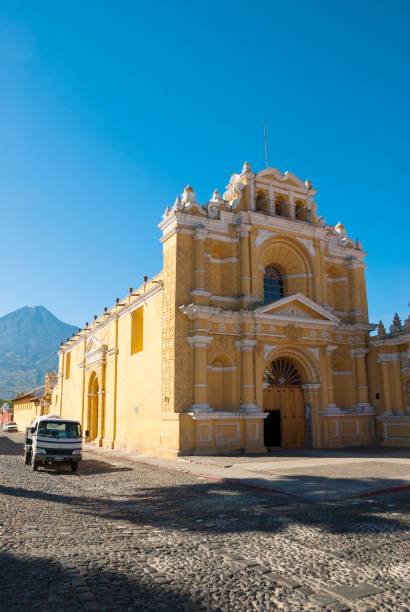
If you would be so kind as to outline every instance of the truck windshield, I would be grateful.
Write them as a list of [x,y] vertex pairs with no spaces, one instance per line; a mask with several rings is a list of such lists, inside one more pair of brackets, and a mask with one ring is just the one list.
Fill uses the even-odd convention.
[[79,423],[67,422],[53,421],[39,422],[38,431],[38,435],[49,437],[54,439],[67,438],[76,438],[81,437],[81,427]]

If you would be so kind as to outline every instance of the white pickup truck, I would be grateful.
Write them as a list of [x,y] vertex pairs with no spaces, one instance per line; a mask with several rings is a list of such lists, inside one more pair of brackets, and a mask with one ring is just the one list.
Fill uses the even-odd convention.
[[[26,465],[30,465],[34,471],[37,471],[39,465],[69,463],[72,471],[77,471],[78,465],[82,458],[82,437],[81,426],[78,421],[65,419],[59,416],[53,415],[47,415],[36,418],[32,423],[31,426],[26,428],[24,444],[24,460]],[[86,438],[89,432],[85,432]]]

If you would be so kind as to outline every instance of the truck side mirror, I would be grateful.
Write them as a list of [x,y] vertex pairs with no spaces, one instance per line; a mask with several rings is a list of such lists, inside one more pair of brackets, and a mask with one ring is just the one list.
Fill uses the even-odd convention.
[[85,437],[88,438],[90,434],[89,435],[89,430],[86,430],[85,433]]

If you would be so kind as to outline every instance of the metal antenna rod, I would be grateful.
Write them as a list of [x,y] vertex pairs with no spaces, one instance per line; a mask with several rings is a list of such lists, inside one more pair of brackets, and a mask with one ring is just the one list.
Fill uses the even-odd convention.
[[264,135],[265,147],[266,165],[267,169],[269,167],[268,160],[267,146],[266,133],[266,123],[264,119]]

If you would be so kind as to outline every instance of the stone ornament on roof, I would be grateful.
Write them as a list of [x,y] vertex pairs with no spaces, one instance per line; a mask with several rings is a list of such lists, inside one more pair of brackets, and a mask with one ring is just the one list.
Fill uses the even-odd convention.
[[232,209],[235,209],[241,199],[242,195],[242,191],[245,189],[246,185],[241,182],[241,175],[233,174],[228,185],[226,186],[226,190],[223,195],[223,199],[229,204]]
[[392,325],[390,327],[390,332],[394,334],[400,332],[402,329],[401,321],[399,317],[397,311],[394,316]]

